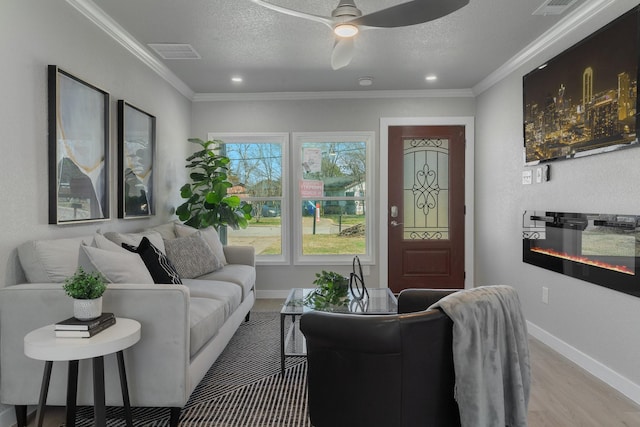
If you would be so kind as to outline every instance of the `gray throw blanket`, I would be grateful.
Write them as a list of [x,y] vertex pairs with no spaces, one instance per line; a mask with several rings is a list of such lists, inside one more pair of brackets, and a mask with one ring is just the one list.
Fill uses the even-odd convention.
[[440,307],[453,321],[453,356],[455,372],[455,397],[458,403],[462,427],[527,427],[527,412],[530,390],[530,364],[526,324],[517,293],[511,286],[487,286],[461,291],[448,295],[429,308]]

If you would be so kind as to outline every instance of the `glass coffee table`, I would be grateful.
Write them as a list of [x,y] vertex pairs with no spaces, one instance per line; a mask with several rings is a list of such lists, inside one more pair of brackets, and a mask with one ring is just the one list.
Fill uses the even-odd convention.
[[368,294],[362,300],[358,300],[349,295],[349,300],[343,305],[324,308],[312,307],[304,304],[305,298],[316,290],[314,288],[292,288],[280,312],[281,346],[281,373],[285,372],[285,362],[287,357],[306,357],[306,346],[304,336],[299,329],[297,317],[307,312],[314,311],[326,311],[342,313],[363,314],[397,314],[397,300],[389,288],[367,288]]

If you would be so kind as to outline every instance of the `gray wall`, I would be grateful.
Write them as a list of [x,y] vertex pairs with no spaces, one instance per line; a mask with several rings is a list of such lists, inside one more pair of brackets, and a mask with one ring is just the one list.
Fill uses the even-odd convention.
[[[432,116],[436,117],[475,116],[475,103],[473,98],[467,97],[455,98],[377,99],[301,100],[210,102],[194,102],[193,107],[192,131],[194,136],[205,138],[209,132],[310,132],[333,131],[375,131],[377,148],[379,143],[380,117],[407,117]],[[338,266],[273,266],[259,265],[257,271],[258,296],[270,296],[286,295],[286,290],[311,284],[317,271],[321,268],[330,268],[338,272],[348,274],[350,267]],[[369,275],[366,279],[367,286],[378,287],[379,261],[376,266],[371,266]],[[377,159],[376,171],[387,159]],[[370,233],[377,248],[377,232]],[[381,187],[376,173],[376,190]],[[379,230],[377,221],[374,225],[374,230]]]
[[[183,175],[184,159],[189,148],[186,140],[189,136],[191,102],[183,96],[136,58],[64,1],[3,0],[0,15],[0,55],[3,59],[2,70],[3,100],[0,104],[0,129],[3,153],[0,157],[0,193],[4,206],[0,211],[0,286],[14,284],[20,277],[20,271],[16,269],[15,248],[24,241],[37,238],[50,238],[91,233],[99,227],[104,230],[141,228],[149,223],[168,219],[169,205],[175,206],[180,199],[176,178]],[[47,139],[47,64],[53,64],[109,92],[111,97],[111,221],[81,225],[48,226]],[[157,145],[156,178],[157,198],[156,202],[157,216],[151,220],[136,220],[124,221],[116,219],[117,99],[123,99],[157,117]]]
[[[178,182],[184,181],[183,166],[188,147],[191,109],[191,102],[64,1],[16,0],[3,0],[0,9],[0,51],[3,100],[0,104],[0,130],[2,153],[0,157],[0,198],[4,206],[0,211],[0,286],[12,285],[21,280],[22,273],[18,266],[15,247],[30,239],[92,234],[97,228],[125,230],[139,228],[169,219],[169,206],[175,206],[179,199]],[[48,224],[47,143],[47,64],[53,64],[111,93],[111,217],[116,218],[116,193],[117,99],[124,99],[157,117],[157,148],[156,173],[161,179],[156,180],[158,216],[150,220],[118,220],[80,225],[57,226]],[[0,405],[0,425],[6,425],[13,413]]]
[[[638,333],[640,322],[640,299],[526,264],[522,263],[521,234],[522,213],[529,208],[554,211],[640,214],[640,189],[637,184],[640,179],[640,149],[636,148],[577,159],[551,162],[551,181],[542,184],[522,185],[523,158],[522,113],[522,76],[560,51],[631,8],[635,2],[616,1],[608,10],[572,34],[571,38],[531,60],[519,70],[477,97],[476,138],[476,219],[476,281],[478,285],[509,284],[517,288],[524,306],[526,318],[542,330],[532,330],[558,349],[619,388],[628,388],[624,391],[639,402],[638,385],[640,381],[640,342]],[[542,286],[549,287],[549,305],[542,304]]]

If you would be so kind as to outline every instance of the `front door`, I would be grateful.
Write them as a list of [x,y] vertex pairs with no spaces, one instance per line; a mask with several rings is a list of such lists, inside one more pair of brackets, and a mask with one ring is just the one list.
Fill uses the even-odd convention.
[[464,216],[465,126],[389,126],[388,169],[389,173],[388,194],[389,207],[388,242],[389,287],[395,293],[407,288],[443,288],[464,289]]

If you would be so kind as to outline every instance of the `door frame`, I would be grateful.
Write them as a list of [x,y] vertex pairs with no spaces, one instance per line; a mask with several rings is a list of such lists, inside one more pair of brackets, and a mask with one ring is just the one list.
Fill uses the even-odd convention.
[[[385,162],[388,157],[388,127],[393,126],[427,126],[450,125],[461,125],[465,126],[466,147],[465,152],[465,204],[466,208],[465,223],[465,269],[466,275],[464,283],[464,289],[473,288],[474,280],[474,133],[474,117],[467,116],[459,117],[405,117],[381,118],[379,136],[380,145],[379,156],[380,162]],[[379,273],[378,282],[381,287],[388,287],[388,166],[381,163],[379,179],[379,253]]]

